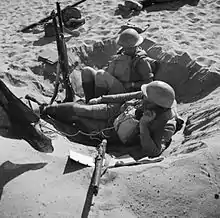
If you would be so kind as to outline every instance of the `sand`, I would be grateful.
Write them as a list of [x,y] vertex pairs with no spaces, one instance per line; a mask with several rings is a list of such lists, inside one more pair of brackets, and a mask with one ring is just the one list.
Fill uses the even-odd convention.
[[[26,141],[11,139],[0,136],[0,217],[5,218],[17,217],[21,218],[32,217],[64,218],[71,217],[125,217],[129,218],[162,217],[220,217],[220,175],[219,170],[220,164],[219,127],[220,121],[219,117],[220,53],[220,19],[219,15],[220,1],[216,0],[208,0],[192,1],[190,5],[183,1],[153,6],[137,15],[126,19],[114,14],[119,1],[115,0],[87,1],[78,6],[87,22],[78,29],[80,36],[75,38],[65,33],[66,42],[73,58],[73,65],[76,61],[80,64],[76,68],[76,72],[80,72],[81,66],[88,65],[100,68],[116,50],[116,46],[113,40],[116,38],[121,26],[129,22],[143,29],[148,28],[142,34],[146,39],[143,46],[150,56],[168,63],[178,64],[177,69],[181,66],[182,71],[177,71],[176,77],[170,77],[178,93],[178,108],[186,123],[186,127],[174,136],[172,144],[164,153],[164,161],[138,166],[110,169],[102,178],[98,195],[93,198],[91,208],[87,207],[86,202],[87,193],[93,169],[92,167],[85,167],[68,159],[69,149],[86,154],[95,154],[94,148],[70,142],[63,136],[56,133],[50,134],[53,140],[54,152],[50,154],[46,154],[35,151]],[[53,83],[55,79],[55,70],[46,68],[38,60],[39,54],[46,49],[56,49],[56,41],[52,38],[45,39],[41,26],[28,33],[22,33],[18,31],[23,27],[39,20],[50,14],[51,10],[55,8],[55,1],[27,1],[1,0],[0,5],[1,13],[0,30],[0,77],[17,97],[23,98],[26,94],[32,94],[41,100],[49,101],[53,90]],[[62,0],[60,4],[62,8],[74,2]],[[1,111],[1,124],[8,122]],[[78,93],[80,88],[76,86]]]

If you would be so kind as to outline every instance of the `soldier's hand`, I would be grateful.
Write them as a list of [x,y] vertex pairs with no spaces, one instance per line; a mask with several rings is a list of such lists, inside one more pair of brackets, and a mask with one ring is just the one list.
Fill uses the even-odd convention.
[[101,97],[96,98],[90,99],[91,100],[87,103],[90,105],[98,104],[101,103]]
[[156,113],[154,111],[150,110],[145,110],[142,117],[141,117],[140,121],[140,125],[142,125],[143,123],[143,125],[150,122],[155,119],[156,115]]

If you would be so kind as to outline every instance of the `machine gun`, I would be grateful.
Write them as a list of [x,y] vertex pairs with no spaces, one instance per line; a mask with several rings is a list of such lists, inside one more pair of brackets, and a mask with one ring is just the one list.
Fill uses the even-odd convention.
[[[55,11],[52,11],[51,15],[52,17],[56,35],[57,48],[58,52],[58,69],[59,67],[57,74],[59,76],[59,70],[60,72],[61,70],[63,79],[65,91],[65,98],[63,102],[72,102],[74,99],[75,93],[70,82],[69,77],[70,73],[68,60],[67,49],[64,37],[63,30],[63,24],[61,11],[60,7],[59,2],[56,3],[57,9],[57,13],[59,25],[59,28],[57,22],[56,15]],[[58,92],[59,80],[59,78],[55,80],[56,81],[54,93],[51,100],[50,104],[52,104]]]
[[[51,15],[45,18],[44,18],[37,22],[31,24],[27,26],[20,30],[20,31],[24,33],[33,28],[39,25],[41,25],[47,22],[52,19],[53,19],[52,13]],[[72,5],[70,6],[73,8],[82,3],[86,1],[87,0],[80,0],[80,1],[75,3]],[[66,10],[65,9],[69,6],[65,7],[62,11],[62,12]],[[57,14],[54,15],[57,16],[58,16],[58,12]]]

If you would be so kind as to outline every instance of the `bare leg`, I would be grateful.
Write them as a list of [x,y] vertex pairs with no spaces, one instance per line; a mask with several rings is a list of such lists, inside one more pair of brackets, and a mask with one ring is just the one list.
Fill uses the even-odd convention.
[[126,91],[125,90],[122,83],[116,78],[107,72],[103,70],[99,70],[97,71],[90,67],[85,67],[82,71],[81,76],[82,74],[82,85],[84,90],[86,101],[87,102],[91,99],[95,97],[99,97],[103,95],[124,93]]

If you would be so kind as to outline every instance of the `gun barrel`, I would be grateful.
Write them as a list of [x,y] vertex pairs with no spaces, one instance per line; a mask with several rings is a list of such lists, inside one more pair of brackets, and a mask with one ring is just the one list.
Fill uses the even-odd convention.
[[61,33],[65,32],[63,30],[63,26],[62,13],[60,7],[60,3],[58,2],[56,2],[57,10],[57,14],[59,23],[60,31]]

